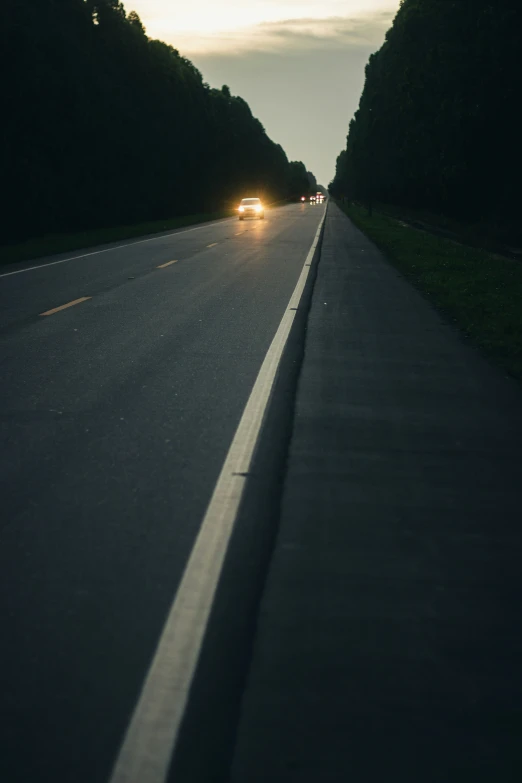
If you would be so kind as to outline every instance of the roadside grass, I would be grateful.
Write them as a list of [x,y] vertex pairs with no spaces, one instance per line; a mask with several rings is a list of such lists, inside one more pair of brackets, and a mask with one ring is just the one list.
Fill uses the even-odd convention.
[[235,210],[225,210],[218,212],[192,215],[172,218],[167,220],[155,221],[123,226],[91,230],[68,234],[55,234],[29,240],[22,243],[0,247],[0,265],[7,264],[28,260],[36,260],[47,256],[96,246],[121,240],[154,234],[200,223],[208,222],[232,216]]
[[356,204],[337,204],[352,220],[386,255],[394,265],[442,314],[465,334],[493,362],[500,366],[511,376],[522,382],[522,262],[505,258],[403,225],[397,220],[375,211],[370,219],[365,209]]
[[506,255],[516,260],[520,256],[522,261],[522,237],[520,222],[516,225],[512,220],[501,223],[497,221],[464,222],[442,215],[419,209],[379,203],[375,205],[378,212],[389,217],[411,223],[413,227],[422,229],[488,252]]

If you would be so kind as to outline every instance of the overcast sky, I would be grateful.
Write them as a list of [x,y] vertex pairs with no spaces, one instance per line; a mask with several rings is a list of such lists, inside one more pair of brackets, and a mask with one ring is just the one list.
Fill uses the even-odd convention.
[[232,92],[246,100],[273,140],[281,144],[290,159],[303,161],[325,187],[333,177],[336,157],[344,146],[349,122],[357,108],[364,81],[364,68],[371,52],[379,48],[400,4],[398,0],[123,0],[127,11],[137,10],[149,36],[171,44],[196,65],[210,85],[216,87],[228,84]]

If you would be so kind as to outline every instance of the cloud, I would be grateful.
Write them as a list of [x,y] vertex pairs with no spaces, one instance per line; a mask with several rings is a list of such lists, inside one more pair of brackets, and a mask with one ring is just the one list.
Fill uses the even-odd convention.
[[340,17],[333,17],[326,19],[293,19],[275,23],[265,23],[257,26],[257,32],[261,43],[279,49],[293,49],[324,48],[325,46],[343,48],[347,46],[367,46],[377,43],[382,37],[382,31],[389,27],[393,18],[393,14],[387,13],[381,13],[370,17],[352,19]]
[[391,11],[382,11],[369,15],[351,18],[342,17],[290,19],[272,22],[265,22],[244,28],[207,36],[195,33],[186,33],[176,36],[175,46],[189,57],[193,54],[242,54],[248,51],[284,53],[322,49],[343,49],[347,47],[359,47],[378,46],[382,42],[385,30],[390,27],[395,14]]

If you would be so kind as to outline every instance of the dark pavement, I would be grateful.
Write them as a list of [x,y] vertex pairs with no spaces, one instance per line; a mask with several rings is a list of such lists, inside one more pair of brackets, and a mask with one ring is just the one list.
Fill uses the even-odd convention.
[[309,320],[277,540],[261,604],[252,661],[243,703],[230,783],[416,783],[513,782],[522,779],[522,633],[520,622],[522,583],[522,395],[515,383],[487,364],[382,257],[337,208],[330,205]]
[[[208,502],[255,378],[293,291],[324,210],[298,205],[267,211],[265,221],[226,220],[115,247],[104,252],[0,278],[1,448],[2,521],[0,526],[1,696],[3,722],[0,779],[3,783],[96,783],[106,781]],[[84,297],[90,298],[47,317],[39,314]],[[32,265],[1,268],[1,275]]]
[[[519,618],[522,595],[522,395],[519,387],[477,354],[387,262],[335,206],[329,205],[319,265],[314,265],[280,370],[222,572],[168,783],[414,783],[517,782],[522,774],[522,635]],[[112,765],[224,459],[265,354],[289,300],[324,210],[306,205],[272,210],[264,222],[223,221],[0,279],[0,359],[2,368],[1,681],[3,727],[1,783],[108,783]],[[38,314],[82,297],[93,297],[49,317]]]

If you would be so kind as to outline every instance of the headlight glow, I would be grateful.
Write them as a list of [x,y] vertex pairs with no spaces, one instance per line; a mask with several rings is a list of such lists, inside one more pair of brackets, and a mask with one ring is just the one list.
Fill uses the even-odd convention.
[[244,212],[245,210],[245,209],[243,206],[239,206],[239,210],[237,211],[241,212]]
[[262,208],[262,206],[260,205],[256,205],[255,207],[255,211],[258,212],[260,212]]

